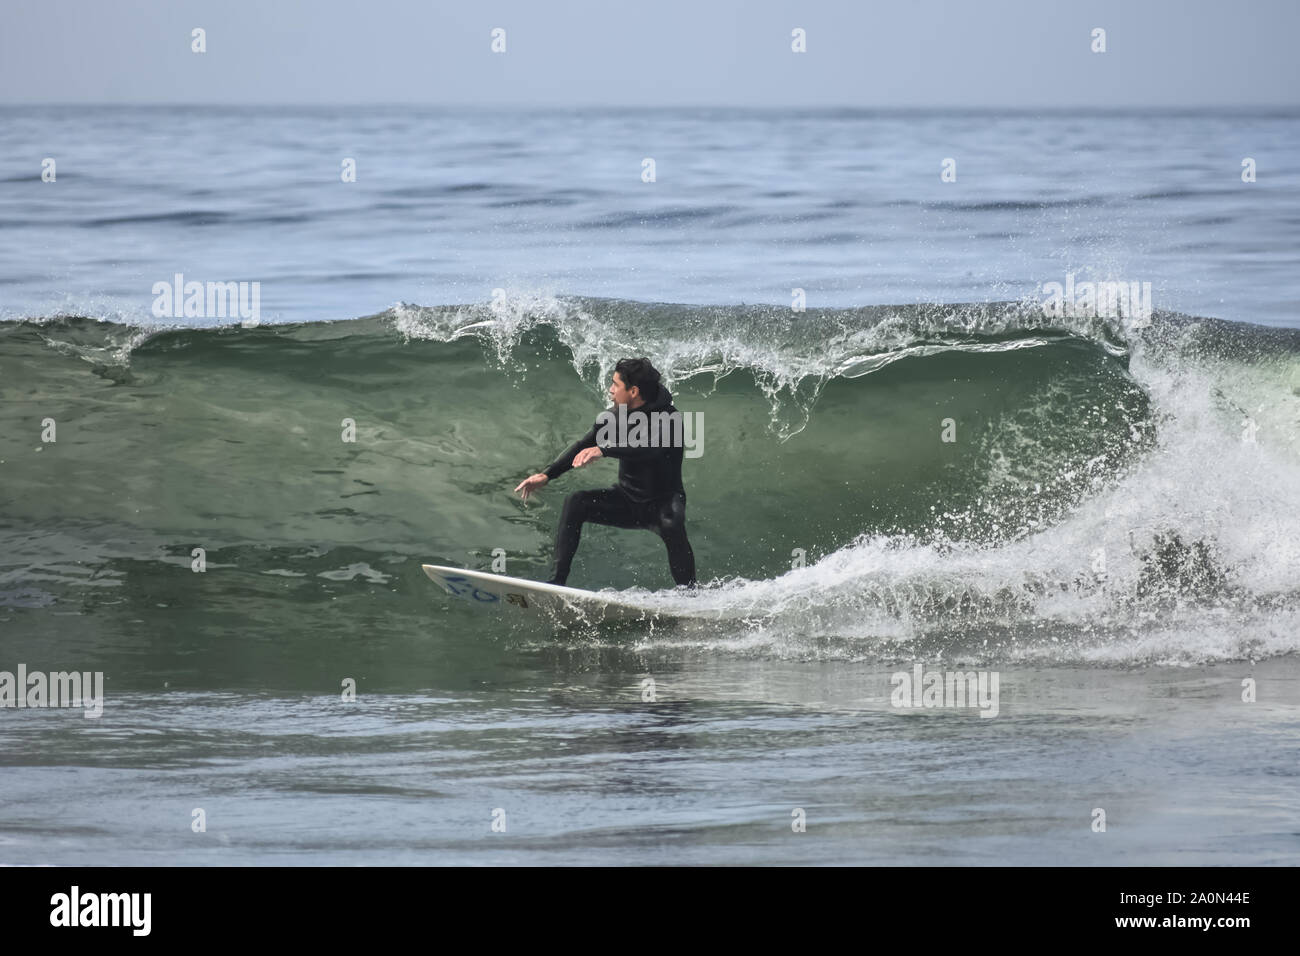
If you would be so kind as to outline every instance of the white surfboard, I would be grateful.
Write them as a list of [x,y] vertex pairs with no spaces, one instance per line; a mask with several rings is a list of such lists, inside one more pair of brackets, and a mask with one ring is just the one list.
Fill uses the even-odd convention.
[[674,617],[681,615],[638,604],[621,597],[621,592],[612,589],[598,592],[470,570],[423,564],[425,574],[451,595],[474,604],[526,614],[541,615],[564,621],[648,621],[664,616]]

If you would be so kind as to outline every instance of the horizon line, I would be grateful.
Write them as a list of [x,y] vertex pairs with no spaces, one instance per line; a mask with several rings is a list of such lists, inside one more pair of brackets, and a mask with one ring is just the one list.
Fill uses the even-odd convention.
[[516,111],[633,110],[641,111],[724,110],[755,112],[858,113],[949,112],[986,112],[1023,113],[1080,112],[1103,113],[1128,112],[1198,112],[1213,111],[1254,112],[1300,112],[1300,103],[1248,104],[1237,103],[1108,105],[1086,104],[1019,105],[906,104],[902,105],[816,105],[788,104],[764,105],[715,103],[711,104],[540,103],[493,103],[479,104],[393,101],[299,102],[159,101],[51,100],[47,101],[0,101],[0,108],[89,107],[146,108],[170,108],[175,107],[235,109],[334,109],[367,108]]

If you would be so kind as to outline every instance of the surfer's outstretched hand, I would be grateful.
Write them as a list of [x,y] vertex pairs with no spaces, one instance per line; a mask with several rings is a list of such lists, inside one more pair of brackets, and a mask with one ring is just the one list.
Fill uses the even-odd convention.
[[521,493],[522,498],[526,501],[530,493],[548,482],[548,478],[546,474],[542,473],[536,473],[523,480],[515,489],[515,491]]

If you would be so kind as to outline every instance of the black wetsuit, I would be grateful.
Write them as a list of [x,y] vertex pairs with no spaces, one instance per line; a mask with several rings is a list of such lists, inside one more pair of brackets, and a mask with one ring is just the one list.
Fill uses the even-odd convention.
[[[566,497],[556,538],[554,571],[550,583],[566,584],[572,560],[579,545],[582,523],[590,522],[624,528],[645,528],[656,532],[667,545],[671,574],[678,585],[695,586],[695,560],[685,530],[685,494],[681,474],[684,450],[680,442],[662,442],[657,446],[636,446],[627,440],[636,433],[620,436],[614,429],[618,444],[600,445],[602,455],[619,460],[618,485],[609,488],[578,491]],[[603,419],[599,416],[593,428],[543,471],[551,482],[572,468],[573,459],[582,449],[596,446]],[[668,390],[661,385],[656,399],[626,413],[629,429],[634,428],[637,416],[645,412],[677,413]],[[649,437],[657,417],[645,415],[645,435]],[[617,428],[617,408],[601,415],[615,415],[611,423]]]

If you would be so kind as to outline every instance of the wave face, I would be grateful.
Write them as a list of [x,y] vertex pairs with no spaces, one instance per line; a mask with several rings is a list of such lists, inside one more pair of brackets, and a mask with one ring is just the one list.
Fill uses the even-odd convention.
[[[1300,332],[1159,313],[1138,333],[1102,320],[1045,320],[1028,305],[910,306],[793,312],[770,307],[710,307],[526,295],[490,305],[404,306],[356,320],[239,328],[153,328],[68,316],[0,323],[1,434],[0,619],[39,634],[44,615],[73,612],[121,629],[164,606],[198,635],[237,605],[244,630],[288,628],[292,616],[342,597],[334,612],[355,628],[374,626],[376,602],[413,620],[448,614],[463,627],[498,633],[503,626],[456,605],[440,608],[418,568],[420,561],[485,567],[504,553],[509,574],[544,576],[563,494],[615,481],[608,461],[569,474],[525,505],[510,490],[590,426],[614,363],[625,355],[649,355],[664,374],[681,410],[699,415],[702,454],[685,462],[689,530],[714,621],[683,625],[653,639],[768,656],[896,660],[922,654],[1103,664],[1253,659],[1296,651],[1300,602]],[[588,528],[570,582],[578,586],[656,589],[672,586],[661,542],[650,534]],[[194,548],[204,548],[208,573],[191,575]],[[640,596],[670,608],[684,598],[665,592]],[[201,636],[191,638],[199,659],[216,654]],[[344,441],[345,419],[355,421],[355,441]]]

